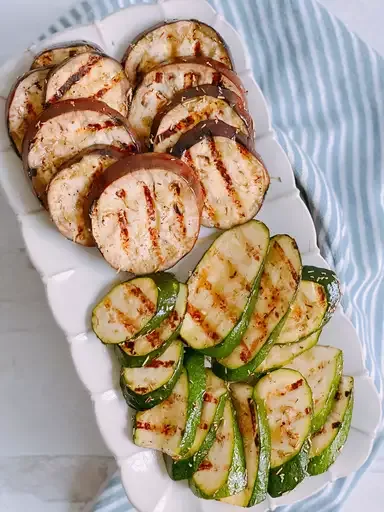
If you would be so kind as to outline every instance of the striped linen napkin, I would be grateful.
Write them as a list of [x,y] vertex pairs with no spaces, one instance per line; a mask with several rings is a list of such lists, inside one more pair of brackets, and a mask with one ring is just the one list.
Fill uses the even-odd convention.
[[[312,0],[210,0],[211,4],[240,32],[252,58],[254,76],[268,101],[274,129],[293,166],[296,180],[314,219],[321,253],[338,274],[344,286],[343,306],[356,328],[362,341],[366,365],[383,399],[383,358],[384,250],[384,61],[319,4]],[[359,472],[336,482],[300,504],[284,507],[284,512],[303,512],[314,510],[325,512],[338,510],[371,462],[384,437],[382,430],[369,460]],[[41,39],[70,26],[94,21],[128,5],[156,2],[152,0],[93,0],[80,2],[47,31]],[[125,495],[119,478],[116,474],[89,510],[103,512],[126,512],[133,509]]]

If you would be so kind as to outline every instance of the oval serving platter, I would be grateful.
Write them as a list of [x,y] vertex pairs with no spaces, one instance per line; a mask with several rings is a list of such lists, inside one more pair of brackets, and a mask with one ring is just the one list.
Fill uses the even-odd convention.
[[[92,307],[114,283],[125,280],[128,275],[118,274],[104,262],[96,249],[79,247],[62,237],[42,209],[23,173],[21,162],[12,150],[4,125],[0,122],[0,181],[10,204],[19,221],[27,250],[45,285],[49,303],[56,320],[68,339],[74,363],[79,376],[91,395],[98,425],[106,443],[116,459],[121,471],[122,481],[129,499],[139,512],[183,511],[188,512],[211,512],[243,509],[217,502],[198,499],[190,491],[186,482],[174,482],[168,476],[161,453],[136,447],[132,441],[131,414],[120,392],[118,364],[111,350],[100,343],[92,331],[90,321]],[[256,148],[273,178],[265,202],[257,218],[266,223],[272,233],[287,233],[296,239],[303,258],[303,263],[328,267],[317,246],[315,228],[311,217],[296,188],[293,171],[287,157],[275,138],[265,100],[252,75],[249,57],[239,35],[205,0],[165,0],[153,5],[141,5],[122,10],[94,24],[65,31],[53,37],[42,45],[33,46],[0,68],[0,108],[4,113],[6,97],[15,78],[28,68],[36,54],[48,44],[79,39],[91,40],[113,57],[120,59],[129,42],[141,31],[164,20],[193,18],[209,24],[220,33],[229,46],[237,71],[248,92],[248,100],[256,131]],[[278,499],[269,498],[249,510],[263,512],[307,498],[334,480],[346,476],[360,468],[370,454],[381,414],[381,407],[378,394],[364,366],[361,346],[354,328],[340,307],[322,333],[320,344],[332,345],[344,351],[344,372],[355,377],[355,402],[350,435],[341,455],[326,474],[308,478],[293,491]],[[202,228],[195,249],[172,269],[183,282],[217,234],[214,229]]]

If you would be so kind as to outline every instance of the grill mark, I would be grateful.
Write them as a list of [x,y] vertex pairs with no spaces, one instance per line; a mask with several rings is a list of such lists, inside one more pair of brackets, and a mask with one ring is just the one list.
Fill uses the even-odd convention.
[[232,179],[228,172],[226,168],[219,152],[216,146],[214,139],[211,137],[206,139],[207,140],[216,168],[220,174],[223,180],[229,197],[235,205],[240,217],[243,218],[245,217],[241,202],[235,189],[233,185]]
[[91,123],[83,127],[79,127],[78,131],[98,131],[106,129],[113,128],[117,126],[115,122],[111,120],[107,120],[103,123]]
[[135,321],[120,310],[118,308],[112,307],[111,310],[115,315],[119,323],[123,325],[125,329],[129,332],[130,335],[136,333],[137,329]]
[[257,424],[256,419],[255,408],[254,403],[252,398],[248,398],[247,401],[248,401],[248,405],[250,412],[251,421],[252,425],[252,434],[255,439],[256,446],[259,443],[256,443],[256,437],[258,437],[257,430]]
[[299,281],[299,276],[292,264],[290,260],[286,255],[284,250],[277,241],[276,243],[275,241],[274,247],[283,261],[288,267],[293,278],[296,283]]
[[98,91],[91,97],[95,99],[99,99],[101,98],[110,90],[116,85],[123,80],[124,76],[124,72],[120,72],[112,78],[109,84]]
[[211,393],[207,391],[204,393],[203,400],[205,402],[217,404],[218,403],[218,399]]
[[172,182],[169,186],[170,191],[173,193],[174,200],[173,207],[181,233],[182,237],[185,238],[187,233],[186,232],[186,228],[184,216],[184,205],[180,197],[180,185],[176,182]]
[[195,308],[192,304],[188,303],[187,308],[187,312],[191,317],[193,321],[201,327],[207,337],[211,339],[212,341],[217,342],[220,338],[215,329],[211,326],[202,313],[199,309]]
[[205,460],[201,462],[198,468],[198,471],[211,470],[213,468],[213,464],[209,460]]
[[192,72],[188,72],[184,74],[184,84],[183,89],[185,89],[196,86],[199,84],[199,79],[200,75],[196,73]]
[[249,292],[251,291],[251,285],[244,275],[241,274],[238,270],[237,266],[232,262],[224,255],[219,251],[216,251],[215,255],[217,256],[217,257],[221,262],[226,264],[229,268],[229,278],[235,278],[240,282],[240,286],[244,289]]
[[119,210],[118,213],[118,221],[120,229],[120,238],[122,247],[124,251],[128,254],[129,254],[129,239],[128,222],[126,210]]
[[240,353],[240,360],[244,363],[246,363],[251,359],[252,355],[251,351],[250,350],[243,340],[240,343],[241,350]]
[[77,83],[84,77],[89,73],[94,64],[98,63],[102,59],[102,55],[91,55],[86,63],[79,68],[77,72],[72,75],[65,81],[63,85],[61,85],[54,95],[48,100],[48,103],[53,103],[61,99],[71,88],[71,87]]
[[[207,199],[207,192],[204,185],[203,181],[200,179],[200,185],[201,187],[203,197],[204,209],[205,213],[212,222],[216,221],[215,220],[215,212],[213,208],[210,204]],[[196,173],[200,178],[200,176],[199,172],[194,163],[190,150],[184,151],[183,159]]]
[[196,293],[202,289],[210,292],[213,300],[213,307],[217,308],[227,316],[228,316],[232,323],[236,323],[238,319],[239,313],[238,309],[234,305],[230,304],[226,297],[221,294],[215,290],[212,284],[208,279],[207,269],[201,269],[196,285]]
[[201,51],[201,45],[200,40],[196,40],[193,51],[194,51],[194,55],[197,57],[201,56],[202,52]]
[[213,85],[217,86],[222,85],[222,74],[219,72],[215,71],[212,76],[212,85]]
[[178,427],[173,425],[158,425],[147,422],[136,421],[136,429],[141,429],[145,430],[159,433],[164,435],[165,436],[171,436],[175,435],[178,429]]
[[150,389],[149,387],[139,386],[135,388],[134,387],[134,391],[139,394],[146,394],[148,393]]
[[165,361],[153,359],[148,365],[145,366],[148,368],[161,368],[159,367],[165,368],[169,368],[173,366],[175,362],[176,361],[171,360]]
[[148,342],[153,348],[157,348],[162,342],[163,341],[161,338],[160,333],[158,329],[155,330],[147,334],[145,337]]
[[156,310],[156,306],[145,294],[140,288],[136,286],[131,284],[128,290],[128,294],[132,294],[133,295],[139,299],[141,303],[141,305],[144,309],[146,314],[151,313],[149,314],[154,314]]
[[[152,197],[151,192],[148,186],[143,182],[143,190],[146,202],[147,216],[149,221],[156,224],[156,216],[155,203]],[[157,227],[150,226],[148,230],[149,232],[153,248],[159,263],[163,264],[163,259],[160,248],[159,243],[159,232]]]
[[293,391],[297,389],[303,385],[304,381],[303,379],[300,379],[295,382],[286,386],[286,387],[279,392],[278,393],[279,396],[283,396],[287,394],[288,392]]

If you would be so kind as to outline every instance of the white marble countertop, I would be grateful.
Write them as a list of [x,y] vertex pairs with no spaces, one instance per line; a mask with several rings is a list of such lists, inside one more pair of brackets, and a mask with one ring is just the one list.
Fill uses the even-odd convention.
[[[15,218],[0,191],[0,344],[2,356],[0,360],[0,408],[2,412],[0,443],[0,512],[78,512],[92,498],[104,480],[116,467],[102,440],[95,422],[90,401],[73,368],[66,340],[56,325],[48,308],[42,284],[26,255]],[[0,4],[0,63],[13,53],[26,47],[52,22],[73,4],[73,0],[13,0],[9,2],[2,0]],[[384,34],[381,27],[384,16],[384,2],[380,0],[322,0],[324,4],[362,38],[384,56]],[[355,512],[365,509],[375,512],[383,511],[381,487],[384,475],[384,452],[376,460],[344,505],[345,512]]]

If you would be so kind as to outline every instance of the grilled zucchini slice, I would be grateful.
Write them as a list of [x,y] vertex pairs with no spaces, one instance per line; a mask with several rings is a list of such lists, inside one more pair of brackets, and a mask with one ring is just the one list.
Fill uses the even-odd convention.
[[172,457],[178,457],[180,450],[180,446],[186,424],[187,416],[188,390],[188,377],[185,369],[183,369],[179,378],[169,397],[164,401],[151,409],[144,411],[137,412],[134,421],[133,439],[135,444],[142,447],[158,450]]
[[246,331],[239,344],[229,356],[214,362],[213,369],[218,376],[226,380],[235,381],[242,380],[250,376],[266,357],[279,335],[290,309],[291,304],[295,297],[300,280],[301,270],[301,258],[295,241],[287,235],[276,235],[271,240],[270,247],[261,278],[259,293]]
[[120,382],[123,395],[128,405],[138,410],[145,410],[154,407],[169,397],[181,373],[183,367],[184,349],[182,342],[179,340],[174,340],[161,356],[150,361],[146,366],[139,368],[122,368]]
[[206,368],[206,389],[203,398],[203,404],[200,421],[197,429],[195,438],[192,446],[183,459],[170,461],[168,465],[169,472],[172,479],[177,480],[189,479],[197,470],[200,464],[207,455],[216,438],[216,434],[223,418],[224,407],[228,397],[228,392],[224,381],[215,376],[211,370]]
[[188,280],[188,299],[187,310],[181,329],[181,336],[189,346],[207,355],[219,357],[230,352],[240,341],[242,335],[248,324],[254,298],[257,293],[260,275],[269,244],[269,230],[263,223],[253,220],[241,226],[238,226],[225,232],[218,237],[205,254]]
[[255,403],[253,396],[253,387],[244,383],[233,383],[230,388],[232,399],[236,410],[240,432],[243,439],[247,473],[247,485],[245,489],[239,493],[229,497],[221,499],[223,502],[237,506],[248,507],[252,506],[261,502],[266,498],[267,492],[270,463],[271,449],[270,436],[266,411],[263,402]]
[[310,461],[308,467],[308,471],[310,475],[317,475],[325,472],[335,461],[347,439],[350,428],[352,417],[354,396],[353,395],[354,382],[353,377],[346,376],[342,376],[340,382],[332,407],[330,414],[322,428],[312,436],[312,440],[310,454]]
[[312,430],[315,432],[321,428],[325,422],[329,414],[332,407],[334,398],[337,391],[342,373],[343,365],[343,356],[342,351],[334,347],[318,345],[303,353],[294,359],[287,367],[300,372],[306,379],[312,391],[314,406],[312,425]]
[[293,359],[317,344],[322,331],[318,331],[298,342],[280,345],[276,343],[271,349],[267,356],[255,370],[254,376],[257,377],[269,371],[288,365]]
[[115,346],[116,355],[123,367],[140,367],[145,365],[154,359],[159,357],[178,336],[180,331],[181,323],[186,311],[188,289],[185,284],[179,283],[179,291],[174,309],[166,319],[155,329],[147,334],[139,336],[121,344]]
[[334,272],[330,270],[307,266],[303,266],[302,278],[297,295],[287,319],[277,341],[280,344],[297,342],[319,330],[329,321],[341,298],[339,282]]
[[112,289],[92,311],[92,324],[94,332],[103,343],[110,344],[116,344],[124,342],[138,336],[143,336],[156,329],[174,310],[179,289],[179,284],[172,274],[160,273],[138,278],[119,284]]
[[230,399],[228,399],[225,406],[223,421],[217,433],[216,439],[206,457],[200,464],[197,470],[190,481],[190,486],[192,490],[197,496],[208,499],[213,498],[217,499],[232,495],[242,491],[246,485],[246,472],[242,440],[237,423],[236,414]]
[[273,498],[293,489],[305,478],[309,455],[309,436],[311,432],[312,412],[312,392],[304,377],[297,371],[283,368],[272,372],[260,379],[256,384],[254,393],[258,403],[260,401],[265,404],[271,438],[271,468],[269,477],[268,492]]

